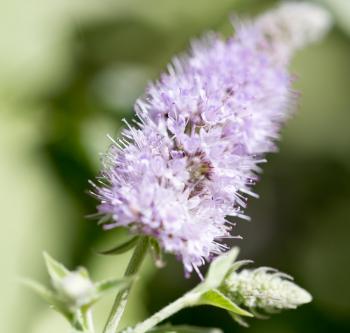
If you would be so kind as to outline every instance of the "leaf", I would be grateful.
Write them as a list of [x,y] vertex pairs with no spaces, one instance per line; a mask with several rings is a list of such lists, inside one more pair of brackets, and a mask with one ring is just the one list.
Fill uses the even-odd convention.
[[46,287],[43,285],[33,280],[29,279],[21,279],[21,283],[26,286],[33,290],[35,292],[40,296],[46,301],[51,304],[52,304],[52,302],[56,297],[51,290]]
[[135,246],[139,238],[139,236],[135,236],[130,239],[110,249],[105,251],[99,252],[98,253],[102,255],[116,255],[121,254],[129,250]]
[[250,308],[251,313],[253,314],[255,318],[259,319],[266,320],[270,318],[268,315],[260,313],[257,309],[253,308]]
[[70,274],[70,271],[66,269],[67,268],[54,259],[46,252],[44,252],[44,258],[47,268],[49,274],[52,281],[54,287],[58,286],[61,280],[69,274]]
[[240,316],[233,313],[230,313],[230,315],[234,321],[235,321],[240,325],[247,328],[249,327],[249,324]]
[[210,305],[221,308],[238,315],[244,316],[253,317],[253,315],[247,311],[241,308],[233,302],[227,297],[217,289],[212,289],[203,294],[200,298],[198,305]]
[[128,288],[134,279],[133,275],[132,277],[128,277],[120,279],[108,279],[101,281],[95,283],[95,287],[98,293],[101,294],[107,292],[112,289],[118,289],[118,291]]
[[43,285],[33,280],[29,279],[22,279],[21,282],[25,285],[31,289],[36,293],[42,298],[57,311],[61,313],[68,321],[72,322],[73,318],[73,314],[69,312],[62,301],[49,289]]
[[91,307],[92,305],[98,301],[108,292],[112,290],[117,290],[118,292],[124,290],[129,287],[132,282],[133,282],[134,278],[133,276],[132,276],[120,279],[108,279],[104,280],[94,283],[95,291],[86,305],[87,307]]
[[238,261],[232,264],[227,274],[228,275],[232,274],[234,272],[243,266],[246,265],[253,263],[253,261],[251,260],[240,260],[242,261]]
[[192,326],[188,326],[182,325],[183,326],[178,326],[164,325],[166,326],[162,326],[154,328],[147,332],[152,333],[223,333],[221,329],[215,328],[205,328]]
[[203,285],[209,289],[214,289],[219,287],[226,275],[232,266],[233,263],[237,257],[239,252],[239,247],[234,247],[229,251],[223,254],[218,257],[211,263]]

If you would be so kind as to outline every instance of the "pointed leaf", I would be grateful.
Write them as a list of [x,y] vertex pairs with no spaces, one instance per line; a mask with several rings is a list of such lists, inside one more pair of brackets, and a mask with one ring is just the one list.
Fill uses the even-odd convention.
[[167,325],[163,326],[157,327],[149,331],[149,333],[223,333],[221,329],[215,328],[206,328],[191,326],[184,326],[186,325],[176,326]]
[[229,251],[221,255],[215,259],[213,261],[210,265],[208,272],[205,279],[204,284],[208,289],[213,289],[219,287],[228,272],[232,266],[233,263],[237,257],[239,252],[239,247],[234,247]]
[[217,289],[212,289],[202,295],[200,299],[199,304],[206,305],[210,305],[224,309],[239,315],[252,317],[253,315],[247,311],[241,308],[233,302],[227,297]]
[[251,260],[242,260],[240,261],[234,262],[231,266],[227,274],[228,275],[232,274],[233,273],[237,270],[241,268],[243,266],[253,263],[253,261]]
[[103,251],[99,252],[98,253],[102,255],[116,255],[121,254],[129,250],[135,246],[139,238],[139,236],[136,236],[108,250]]
[[29,279],[21,279],[22,283],[31,289],[36,293],[42,298],[57,311],[59,312],[71,322],[72,322],[73,318],[73,316],[65,306],[63,302],[49,289],[43,285],[33,280]]
[[54,259],[46,252],[44,252],[44,257],[48,272],[55,288],[63,278],[67,276],[70,272],[66,267]]
[[33,290],[35,292],[40,296],[46,301],[51,304],[51,299],[52,301],[55,297],[54,293],[49,289],[43,285],[33,280],[29,279],[21,279],[21,283],[26,286]]
[[120,291],[124,289],[128,288],[134,279],[133,275],[132,277],[128,277],[120,279],[109,279],[101,281],[95,283],[95,287],[98,293],[101,294],[107,292],[112,289]]
[[252,314],[253,314],[255,318],[259,319],[266,320],[270,318],[268,315],[260,313],[257,309],[253,308],[251,308],[249,309]]
[[249,327],[249,325],[246,320],[245,320],[240,316],[233,313],[230,313],[230,315],[234,321],[235,321],[240,325],[247,328]]
[[133,275],[132,277],[128,277],[121,279],[109,279],[101,281],[95,283],[94,286],[96,290],[95,294],[93,295],[92,296],[88,304],[86,305],[89,307],[91,306],[99,300],[108,292],[112,290],[117,290],[118,292],[128,288],[134,279]]

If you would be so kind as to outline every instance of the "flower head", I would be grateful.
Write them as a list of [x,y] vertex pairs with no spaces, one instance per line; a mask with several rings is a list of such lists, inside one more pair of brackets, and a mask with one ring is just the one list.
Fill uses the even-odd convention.
[[[194,41],[188,54],[175,58],[157,82],[149,84],[144,97],[135,102],[135,110],[139,120],[135,128],[128,124],[121,138],[114,141],[106,157],[100,180],[102,184],[94,190],[101,203],[98,208],[99,213],[110,218],[109,222],[104,224],[105,229],[122,226],[127,227],[133,232],[154,237],[165,251],[174,254],[183,261],[186,272],[191,272],[213,256],[228,248],[221,241],[231,236],[232,223],[226,220],[227,215],[248,218],[244,214],[248,195],[255,195],[252,191],[264,154],[275,150],[275,144],[281,126],[288,117],[293,96],[291,89],[291,79],[286,65],[296,43],[289,43],[290,38],[280,38],[280,32],[273,22],[280,19],[282,8],[259,17],[253,22],[236,23],[234,36],[226,40],[213,33],[198,41]],[[283,31],[288,30],[291,39],[302,28],[294,29],[294,18],[285,21]],[[303,31],[308,31],[309,20],[300,20],[300,15],[309,15],[301,4],[298,21],[305,25]],[[305,40],[297,42],[297,46],[315,40],[317,34],[313,33],[311,38],[305,34]],[[325,31],[327,24],[312,24],[312,29]],[[281,60],[281,52],[277,52],[280,48],[289,49]]]
[[272,269],[263,267],[253,270],[243,270],[238,273],[234,272],[227,277],[223,288],[230,298],[237,304],[247,307],[252,310],[257,309],[261,309],[267,312],[275,312],[276,310],[293,309],[303,304],[311,302],[312,296],[304,289],[292,282],[292,278],[285,274]]

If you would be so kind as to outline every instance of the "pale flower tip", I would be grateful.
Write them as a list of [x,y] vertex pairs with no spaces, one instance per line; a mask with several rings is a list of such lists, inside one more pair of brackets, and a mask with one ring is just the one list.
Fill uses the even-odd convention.
[[305,304],[312,302],[313,298],[311,294],[307,291],[304,289],[299,287],[299,294],[298,292],[299,298],[299,303],[300,305]]
[[286,61],[298,50],[303,48],[307,45],[318,41],[322,39],[332,26],[333,20],[329,11],[320,5],[313,3],[305,2],[287,1],[282,3],[274,9],[261,15],[257,20],[257,25],[265,36],[272,49],[273,55],[278,61]]
[[[324,35],[328,32],[331,27],[333,23],[333,19],[330,12],[325,8],[320,5],[314,3],[304,2],[299,3],[294,3],[295,6],[300,6],[300,16],[303,16],[305,21],[305,29],[308,29],[307,34],[308,38],[310,38],[310,42],[316,41],[324,37]],[[289,6],[286,4],[287,8]]]
[[234,272],[226,278],[224,288],[228,294],[237,304],[242,305],[251,309],[261,309],[267,312],[274,312],[277,310],[290,309],[294,309],[301,305],[312,302],[312,295],[304,289],[300,287],[285,276],[277,271],[273,271],[265,268],[260,268],[253,270],[244,270],[238,273]]

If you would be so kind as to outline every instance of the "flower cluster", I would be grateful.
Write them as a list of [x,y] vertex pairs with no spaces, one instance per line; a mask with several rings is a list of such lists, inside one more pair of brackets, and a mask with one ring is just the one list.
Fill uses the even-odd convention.
[[292,282],[292,278],[285,274],[269,268],[264,267],[253,270],[244,270],[238,273],[235,272],[226,278],[224,288],[231,299],[236,303],[244,306],[252,310],[257,309],[261,309],[267,312],[275,312],[276,310],[293,309],[300,305],[311,302],[312,298],[308,292]]
[[[250,22],[235,22],[235,35],[226,40],[213,33],[193,43],[189,53],[175,58],[158,81],[149,85],[144,96],[136,102],[135,110],[138,117],[135,128],[127,123],[122,138],[114,140],[105,159],[99,185],[95,189],[95,194],[101,202],[98,208],[99,213],[110,220],[104,224],[105,229],[123,226],[135,233],[154,237],[165,251],[172,253],[181,259],[188,273],[202,265],[214,255],[224,252],[226,247],[221,241],[231,236],[232,223],[227,220],[227,216],[235,216],[248,219],[244,212],[248,195],[255,195],[252,191],[264,154],[275,150],[274,142],[278,138],[280,127],[288,117],[293,96],[287,65],[291,53],[296,49],[322,36],[329,24],[328,16],[319,8],[313,5],[287,4]],[[290,9],[299,16],[289,18],[280,23],[285,12]],[[317,14],[319,21],[310,19],[313,8]]]

